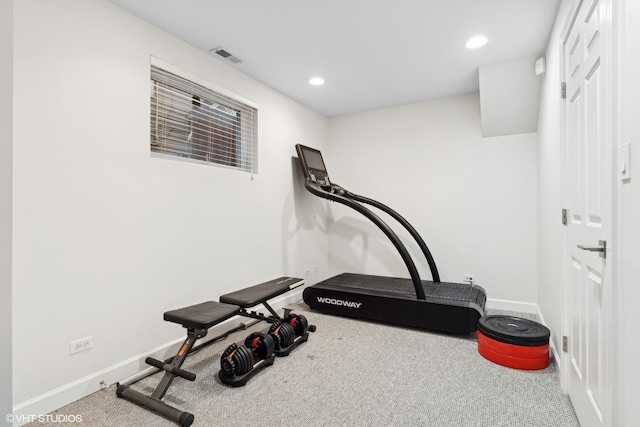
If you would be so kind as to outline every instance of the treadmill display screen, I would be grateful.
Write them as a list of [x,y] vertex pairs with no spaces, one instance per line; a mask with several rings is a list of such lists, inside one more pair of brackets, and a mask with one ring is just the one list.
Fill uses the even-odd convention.
[[298,144],[296,147],[298,154],[300,158],[303,170],[308,179],[321,185],[331,185],[323,159],[320,151],[315,149]]
[[323,162],[322,156],[319,152],[303,149],[305,160],[308,167],[312,169],[320,170],[326,172],[326,168]]

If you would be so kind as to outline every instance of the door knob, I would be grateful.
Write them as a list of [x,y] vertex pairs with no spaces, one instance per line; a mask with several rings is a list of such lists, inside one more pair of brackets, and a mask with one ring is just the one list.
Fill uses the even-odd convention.
[[592,247],[588,246],[581,245],[577,245],[578,248],[583,250],[595,252],[599,252],[601,258],[606,258],[606,241],[602,240],[599,240],[599,246]]

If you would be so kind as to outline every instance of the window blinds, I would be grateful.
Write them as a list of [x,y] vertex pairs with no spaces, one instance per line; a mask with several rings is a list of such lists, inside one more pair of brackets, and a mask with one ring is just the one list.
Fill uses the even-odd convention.
[[163,69],[155,65],[151,65],[151,102],[150,106],[151,128],[151,151],[230,167],[254,173],[256,164],[257,122],[257,109],[249,105]]

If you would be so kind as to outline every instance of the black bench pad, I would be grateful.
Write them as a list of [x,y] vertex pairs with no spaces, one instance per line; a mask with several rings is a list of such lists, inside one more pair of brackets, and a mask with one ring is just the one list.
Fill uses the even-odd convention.
[[180,324],[187,328],[208,329],[217,324],[239,313],[240,309],[237,305],[233,305],[210,301],[194,305],[175,310],[164,312],[164,320]]
[[220,301],[224,303],[237,305],[243,308],[248,307],[252,307],[256,305],[267,301],[272,298],[304,284],[304,280],[286,276],[263,283],[220,296]]

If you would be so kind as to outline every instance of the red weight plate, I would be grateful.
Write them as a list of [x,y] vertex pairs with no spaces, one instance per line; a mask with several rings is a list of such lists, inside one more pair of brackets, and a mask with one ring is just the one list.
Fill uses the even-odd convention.
[[533,359],[537,359],[548,358],[549,352],[549,344],[538,346],[523,346],[505,343],[488,337],[480,331],[478,331],[477,335],[479,347],[481,345],[494,352],[518,358]]
[[540,358],[521,358],[503,354],[494,351],[484,346],[479,344],[478,349],[481,356],[490,361],[506,367],[522,370],[538,370],[546,368],[549,363],[549,358],[548,356]]

